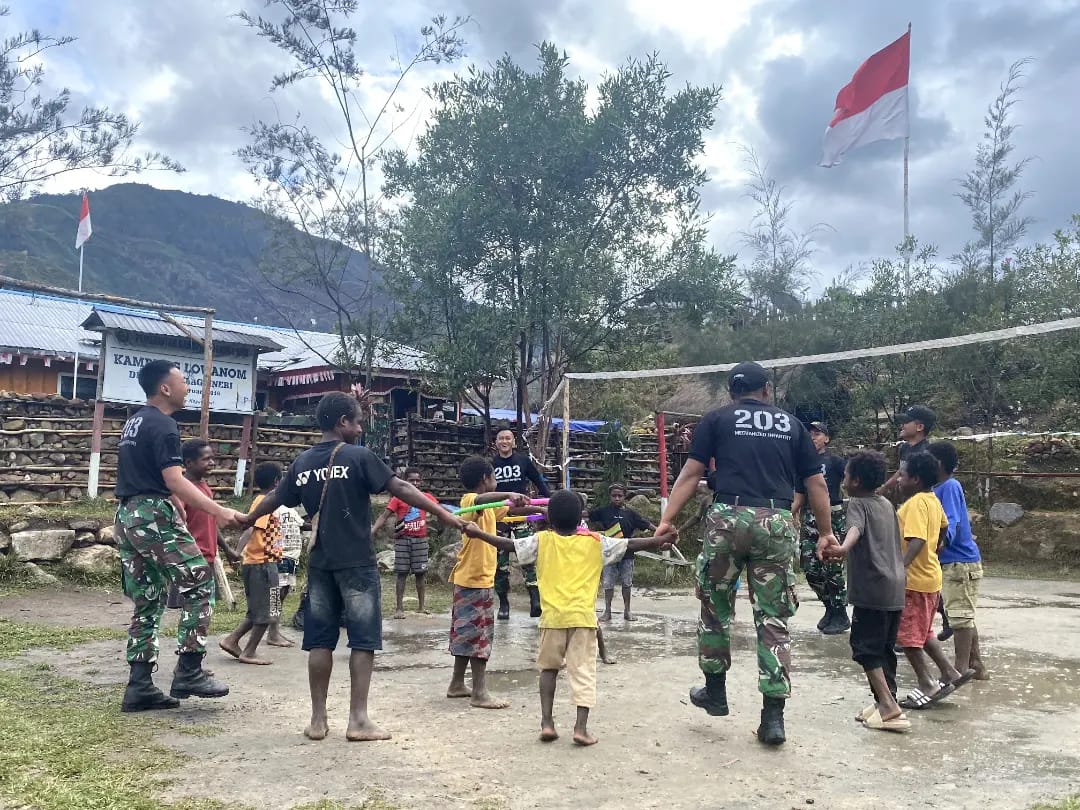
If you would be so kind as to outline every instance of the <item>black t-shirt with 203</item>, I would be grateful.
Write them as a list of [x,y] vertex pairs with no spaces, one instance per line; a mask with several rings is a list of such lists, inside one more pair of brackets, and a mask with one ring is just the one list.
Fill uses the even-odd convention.
[[[834,506],[843,504],[843,498],[841,490],[846,468],[846,463],[844,459],[834,454],[825,453],[818,456],[821,461],[820,470],[824,475],[830,498],[830,505]],[[804,481],[800,480],[797,483],[795,491],[802,494],[806,493]]]
[[169,497],[170,491],[164,482],[163,469],[174,466],[183,466],[179,429],[174,419],[152,405],[146,405],[138,410],[124,425],[118,447],[118,465],[115,495],[120,500],[136,496],[152,496]]
[[709,412],[702,419],[695,430],[688,457],[708,467],[710,460],[715,460],[716,468],[711,480],[717,499],[734,496],[750,499],[792,501],[797,483],[821,472],[821,460],[806,428],[797,418],[777,407],[752,399],[743,399]]
[[546,480],[530,458],[522,453],[514,452],[507,458],[497,454],[491,459],[497,484],[497,492],[511,492],[528,495],[528,485],[530,481],[534,484],[540,497],[547,497],[551,494]]
[[318,535],[309,562],[312,567],[325,570],[335,570],[358,567],[374,567],[377,563],[371,536],[370,495],[383,491],[395,473],[366,447],[345,445],[338,451],[328,475],[327,467],[332,453],[339,442],[327,441],[315,445],[300,455],[290,466],[277,489],[277,496],[283,505],[293,507],[302,504],[308,515],[313,517],[319,510],[324,486],[328,485],[319,520]]

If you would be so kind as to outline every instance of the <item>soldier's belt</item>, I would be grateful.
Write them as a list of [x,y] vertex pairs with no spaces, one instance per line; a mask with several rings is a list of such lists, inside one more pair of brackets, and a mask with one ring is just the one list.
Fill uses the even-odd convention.
[[120,505],[124,507],[128,507],[136,503],[150,501],[155,501],[160,502],[169,500],[169,496],[165,495],[156,494],[152,495],[140,495],[128,496],[120,501]]
[[790,510],[793,500],[758,498],[721,494],[715,494],[713,504],[723,504],[738,507],[765,508],[781,510]]

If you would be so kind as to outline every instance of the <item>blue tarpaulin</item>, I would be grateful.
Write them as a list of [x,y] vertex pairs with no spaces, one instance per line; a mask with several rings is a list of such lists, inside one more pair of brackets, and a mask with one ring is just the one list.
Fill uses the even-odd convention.
[[[579,432],[595,433],[607,423],[603,421],[593,420],[570,420],[570,432]],[[492,408],[490,412],[491,420],[514,422],[518,419],[516,410]],[[463,408],[461,413],[481,417],[484,415],[473,408]],[[561,429],[562,423],[562,418],[553,418],[552,423],[555,428]],[[534,425],[537,417],[533,414]]]

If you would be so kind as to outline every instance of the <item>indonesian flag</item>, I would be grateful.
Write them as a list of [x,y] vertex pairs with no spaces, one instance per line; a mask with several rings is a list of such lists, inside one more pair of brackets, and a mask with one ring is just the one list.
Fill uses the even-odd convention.
[[80,249],[85,242],[89,239],[92,234],[88,197],[85,191],[82,198],[82,203],[81,212],[79,217],[77,233],[75,243],[75,249]]
[[877,141],[900,138],[908,135],[908,94],[910,55],[910,30],[900,38],[873,55],[860,66],[849,83],[838,92],[834,115],[825,133],[823,158],[820,165],[826,167],[837,165],[849,150]]

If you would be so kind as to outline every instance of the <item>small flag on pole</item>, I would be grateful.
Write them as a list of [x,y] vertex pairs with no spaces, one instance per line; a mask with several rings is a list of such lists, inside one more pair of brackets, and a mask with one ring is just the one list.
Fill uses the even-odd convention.
[[75,249],[80,249],[85,242],[91,237],[92,233],[90,214],[89,208],[88,195],[84,192],[82,198],[81,212],[79,217],[77,233],[75,243]]
[[849,83],[838,92],[834,115],[826,131],[824,141],[824,153],[820,166],[827,167],[837,165],[848,151],[873,142],[906,137],[909,133],[908,110],[908,93],[910,58],[910,30],[897,40],[873,55],[860,66]]

